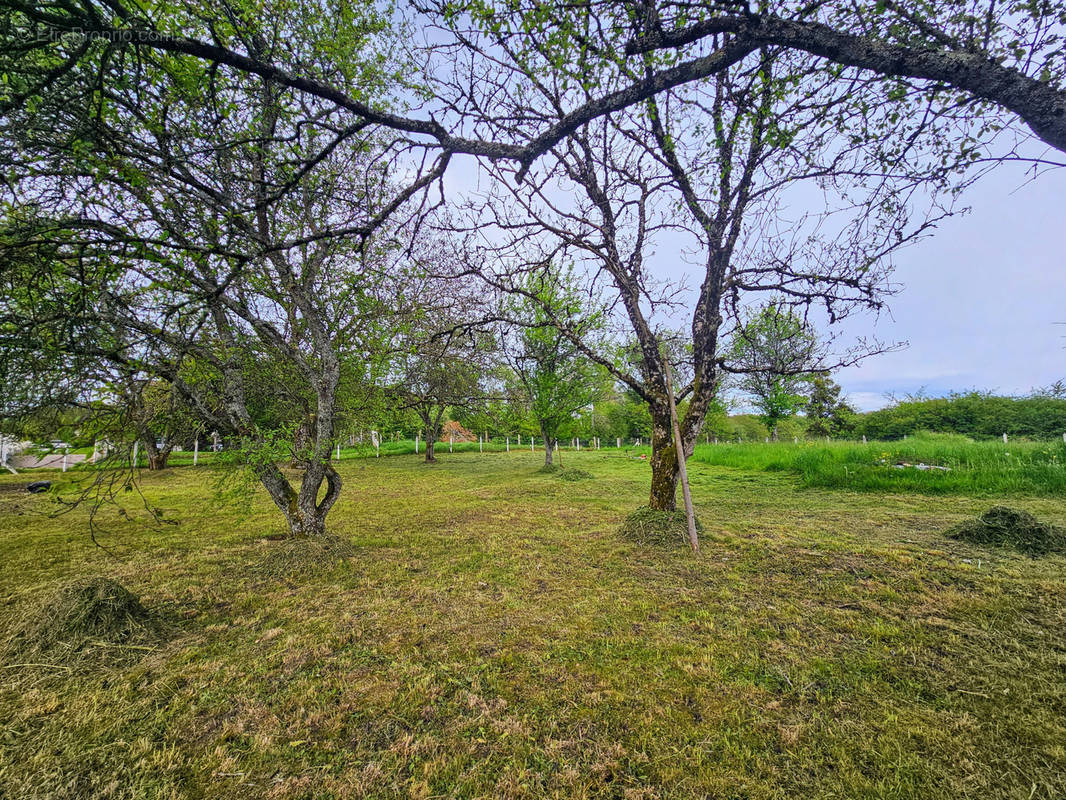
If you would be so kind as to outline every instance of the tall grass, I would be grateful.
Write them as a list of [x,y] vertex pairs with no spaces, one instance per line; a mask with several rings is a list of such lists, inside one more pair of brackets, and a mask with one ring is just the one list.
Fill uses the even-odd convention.
[[[788,471],[799,475],[804,485],[865,491],[987,495],[996,494],[1066,495],[1066,444],[1059,442],[1013,441],[1006,444],[1000,441],[977,442],[963,436],[948,434],[919,434],[902,441],[860,443],[842,442],[700,445],[692,458],[698,462],[757,471]],[[945,467],[949,469],[921,469],[918,465]]]

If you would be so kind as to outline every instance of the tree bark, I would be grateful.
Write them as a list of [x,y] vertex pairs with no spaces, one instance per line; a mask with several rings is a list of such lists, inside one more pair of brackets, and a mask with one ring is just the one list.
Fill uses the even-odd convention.
[[162,470],[167,468],[169,456],[172,450],[172,446],[166,445],[162,448],[157,447],[154,439],[151,435],[140,437],[147,457],[147,466],[150,471],[155,471]]
[[[682,30],[645,35],[627,44],[626,51],[630,55],[662,48],[680,48],[703,38],[726,33],[733,34],[732,40],[717,53],[724,57],[731,48],[752,51],[758,47],[772,45],[801,50],[839,64],[870,70],[882,75],[917,78],[941,82],[1003,107],[1018,115],[1040,139],[1061,152],[1066,152],[1066,91],[997,61],[992,53],[931,46],[909,47],[846,31],[839,31],[817,21],[783,19],[770,15],[718,15]],[[679,64],[629,87],[628,91],[648,96],[664,82],[674,85],[710,75],[708,70],[721,71],[724,67],[703,57]],[[728,67],[731,60],[720,58]]]
[[542,434],[542,438],[545,444],[545,455],[544,466],[549,467],[553,466],[553,452],[554,444],[556,440],[546,435],[543,428],[541,430]]
[[672,427],[668,408],[663,409],[657,405],[652,410],[652,448],[651,463],[652,473],[649,506],[653,509],[667,511],[676,511],[676,492],[679,479],[679,471],[677,454],[673,441]]

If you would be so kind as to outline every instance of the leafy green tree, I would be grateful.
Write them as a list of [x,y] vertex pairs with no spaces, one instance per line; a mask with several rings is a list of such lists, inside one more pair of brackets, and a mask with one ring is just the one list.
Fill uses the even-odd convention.
[[510,311],[524,323],[512,336],[507,351],[509,360],[527,395],[531,417],[535,420],[544,444],[545,467],[553,465],[553,450],[562,431],[573,422],[576,414],[597,399],[604,372],[585,356],[572,337],[560,330],[560,326],[578,332],[578,336],[589,333],[596,325],[596,317],[586,313],[577,294],[569,284],[565,272],[549,267],[529,274],[520,297]]
[[[55,56],[63,66],[49,81],[21,84],[34,97],[7,105],[0,119],[7,197],[2,235],[3,257],[33,263],[43,291],[58,299],[44,307],[59,309],[74,287],[92,287],[88,301],[71,304],[53,350],[64,359],[86,359],[97,372],[121,371],[172,385],[206,430],[217,430],[269,494],[294,536],[320,536],[343,483],[329,459],[345,416],[340,393],[347,363],[378,348],[387,335],[398,277],[395,245],[405,237],[401,213],[416,191],[398,191],[390,176],[400,145],[362,127],[346,125],[334,104],[292,91],[272,76],[237,70],[217,70],[200,58],[148,48],[135,68],[101,39],[72,37],[31,47],[33,60],[15,68],[23,78]],[[310,15],[285,32],[260,28],[258,13],[222,12],[209,26],[216,41],[243,46],[264,60],[291,59],[324,71],[383,110],[395,101],[396,80],[389,29],[369,2],[336,18]],[[7,328],[14,351],[29,354],[50,325],[47,316],[9,307],[23,322]],[[278,465],[293,449],[302,453],[297,480]],[[186,9],[172,4],[154,9],[163,18],[182,16]],[[188,18],[190,36],[206,31],[204,21]],[[272,401],[270,387],[280,388],[284,401]],[[284,365],[269,375],[257,366]]]
[[809,396],[804,410],[807,420],[807,434],[817,436],[837,436],[854,428],[856,412],[841,396],[842,389],[826,374],[816,374],[811,377],[809,385]]
[[770,303],[749,314],[734,334],[729,353],[733,369],[741,373],[737,380],[737,387],[750,397],[775,442],[778,437],[778,423],[803,408],[818,356],[818,342],[814,333],[794,311],[779,303]]

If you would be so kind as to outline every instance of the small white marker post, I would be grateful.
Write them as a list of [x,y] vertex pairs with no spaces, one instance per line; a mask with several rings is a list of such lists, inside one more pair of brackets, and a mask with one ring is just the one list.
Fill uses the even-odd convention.
[[340,461],[340,443],[339,440],[336,446],[336,460]]
[[1063,433],[1063,440],[1065,444],[1066,442],[1066,433]]
[[867,438],[864,434],[862,437],[862,442],[864,445],[867,444]]
[[[531,452],[535,452],[535,437],[531,435],[530,440],[530,442]],[[1064,441],[1066,441],[1066,434],[1064,434]]]
[[453,453],[454,434],[450,434],[449,439],[449,453]]
[[194,454],[193,465],[196,466],[198,465],[199,439],[198,441],[198,434],[194,439]]
[[581,447],[580,439],[578,436],[576,439],[576,447],[577,451],[580,451]]
[[132,465],[135,469],[137,467],[138,459],[138,447],[139,443],[136,439],[133,446],[132,459]]
[[719,442],[718,438],[716,436],[714,439],[714,443],[716,446]]
[[479,435],[479,452],[483,452],[483,437]]
[[1007,433],[1003,433],[1002,436],[1003,443],[1006,444],[1008,443],[1008,437]]
[[[616,437],[616,448],[621,449],[621,441],[620,437]],[[1066,434],[1064,434],[1064,440],[1066,440]]]
[[507,437],[505,446],[506,448],[506,452],[510,453],[509,452],[509,437]]
[[419,432],[416,432],[415,445],[415,454],[417,455],[419,452],[419,436],[420,436]]
[[64,452],[62,462],[62,472],[66,473],[67,469],[68,457],[66,452]]

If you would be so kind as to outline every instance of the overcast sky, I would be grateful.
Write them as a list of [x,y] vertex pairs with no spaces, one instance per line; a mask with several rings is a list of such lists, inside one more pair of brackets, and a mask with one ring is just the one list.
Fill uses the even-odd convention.
[[1053,170],[1028,183],[1020,166],[1001,166],[969,191],[963,203],[972,207],[970,214],[944,221],[933,237],[897,254],[894,279],[903,289],[891,302],[891,315],[874,322],[867,319],[846,329],[858,333],[876,332],[881,340],[910,342],[905,350],[873,357],[858,366],[841,371],[836,377],[858,409],[868,410],[886,405],[885,393],[905,394],[923,389],[932,395],[977,388],[1015,395],[1066,378],[1066,325],[1066,298],[1066,169]]
[[[893,280],[900,292],[890,300],[890,311],[875,320],[869,316],[850,319],[838,327],[842,347],[860,336],[874,335],[883,342],[908,342],[903,349],[873,357],[833,375],[855,407],[865,411],[887,406],[889,393],[898,396],[922,391],[933,396],[976,388],[1007,394],[1021,394],[1066,378],[1066,323],[1066,294],[1066,169],[1049,170],[1032,182],[1022,166],[1007,164],[998,167],[969,189],[959,204],[973,209],[942,222],[932,236],[896,253]],[[666,238],[649,255],[649,269],[672,278],[688,272],[690,285],[699,285],[690,268],[679,268],[678,251],[683,244]],[[479,183],[474,160],[464,159],[450,169],[446,181],[453,200],[478,191]]]

